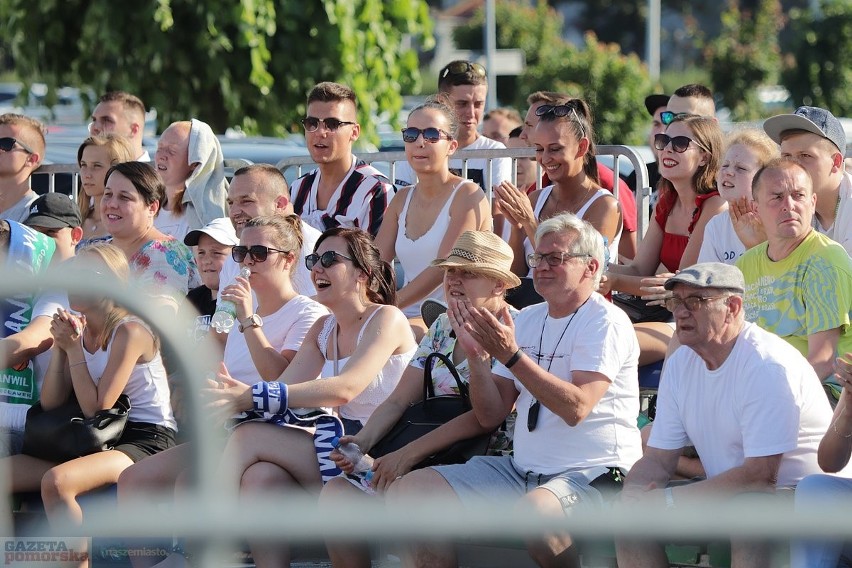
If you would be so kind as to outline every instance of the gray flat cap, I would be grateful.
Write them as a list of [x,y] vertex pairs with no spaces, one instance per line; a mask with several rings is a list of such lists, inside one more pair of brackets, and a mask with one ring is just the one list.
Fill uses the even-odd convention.
[[665,290],[672,290],[676,284],[683,284],[694,287],[723,289],[743,293],[745,285],[743,274],[737,266],[717,262],[709,262],[694,265],[681,271],[676,275],[668,279],[664,284]]

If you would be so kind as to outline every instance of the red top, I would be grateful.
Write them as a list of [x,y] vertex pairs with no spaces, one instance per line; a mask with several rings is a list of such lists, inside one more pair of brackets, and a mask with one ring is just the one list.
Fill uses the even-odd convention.
[[674,272],[680,268],[681,259],[686,248],[695,225],[700,216],[705,201],[713,196],[719,195],[718,190],[705,194],[697,195],[691,221],[688,227],[688,235],[681,235],[665,232],[666,222],[677,199],[677,195],[674,190],[665,192],[658,201],[655,210],[655,220],[663,231],[663,239],[660,254],[660,261],[670,272]]
[[[624,228],[629,232],[634,232],[638,230],[637,217],[637,208],[634,194],[624,180],[619,177],[619,192],[617,198],[621,206]],[[600,182],[599,186],[613,193],[613,184],[614,174],[613,170],[598,162],[597,166]],[[546,187],[552,183],[545,172],[542,177],[542,187]],[[527,188],[526,193],[529,194],[537,188],[534,183]]]

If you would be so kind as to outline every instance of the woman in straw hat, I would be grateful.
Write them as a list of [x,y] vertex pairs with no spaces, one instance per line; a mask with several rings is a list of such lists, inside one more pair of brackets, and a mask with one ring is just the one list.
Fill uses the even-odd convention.
[[[511,272],[513,253],[509,245],[493,232],[466,231],[456,241],[448,256],[434,260],[431,265],[444,269],[443,291],[449,303],[465,301],[476,307],[485,307],[499,318],[513,318],[518,312],[504,301],[506,290],[521,284],[519,278]],[[442,314],[431,326],[394,391],[373,413],[360,432],[353,436],[345,436],[340,441],[355,443],[365,454],[388,433],[410,405],[422,399],[425,357],[434,352],[442,353],[452,360],[465,384],[469,381],[470,373],[466,355],[461,345],[456,339],[446,314]],[[459,441],[486,433],[471,410],[396,451],[376,459],[370,484],[381,493],[425,459]],[[328,549],[334,565],[370,566],[369,548],[360,546],[329,544]],[[350,497],[360,489],[345,478],[338,477],[325,484],[320,498],[333,504],[339,497]],[[441,361],[433,363],[432,377],[436,395],[457,394],[455,379]],[[344,471],[351,472],[353,465],[341,454],[334,452],[330,455]]]

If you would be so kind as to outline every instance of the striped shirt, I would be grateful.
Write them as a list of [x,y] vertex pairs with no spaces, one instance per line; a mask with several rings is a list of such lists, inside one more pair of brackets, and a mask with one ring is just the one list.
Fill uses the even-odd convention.
[[291,194],[295,212],[307,223],[320,231],[339,226],[358,227],[375,236],[378,232],[386,209],[395,189],[389,180],[375,168],[353,156],[353,165],[348,174],[332,195],[325,209],[318,209],[317,198],[320,176],[320,170],[316,169],[294,181],[291,188]]

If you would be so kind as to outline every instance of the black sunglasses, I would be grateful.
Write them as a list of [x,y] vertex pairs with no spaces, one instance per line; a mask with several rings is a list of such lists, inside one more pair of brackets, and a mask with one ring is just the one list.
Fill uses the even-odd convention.
[[315,117],[309,116],[302,119],[301,122],[306,131],[311,132],[315,132],[321,123],[322,123],[328,131],[337,131],[341,126],[348,125],[355,125],[357,122],[344,121],[331,117],[323,119]]
[[669,125],[677,118],[685,117],[690,115],[690,113],[683,112],[679,113],[676,113],[672,111],[664,111],[660,113],[660,118],[663,125]]
[[249,247],[239,245],[232,247],[232,257],[235,262],[242,263],[248,255],[255,262],[265,262],[267,259],[270,252],[275,252],[284,254],[288,254],[291,252],[260,245],[253,245]]
[[436,143],[443,138],[451,141],[452,137],[448,132],[432,127],[421,129],[414,127],[407,127],[401,131],[404,142],[409,143],[417,142],[418,137],[422,134],[425,141],[432,143]]
[[570,103],[566,104],[555,105],[547,104],[542,105],[536,109],[535,114],[536,116],[541,117],[551,113],[558,118],[562,118],[570,115],[570,118],[580,126],[582,136],[585,136],[585,130],[574,105]]
[[33,154],[34,152],[31,148],[22,142],[12,137],[2,137],[0,140],[0,151],[9,152],[13,150],[15,144],[18,144],[23,150],[29,154]]
[[485,67],[478,63],[465,61],[455,61],[444,67],[439,74],[439,78],[443,79],[450,75],[460,75],[465,74],[470,71],[475,75],[479,77],[486,77],[486,71]]
[[328,268],[334,264],[340,258],[354,262],[352,258],[332,250],[324,252],[322,255],[315,253],[310,254],[305,257],[305,263],[308,270],[311,270],[319,262],[324,268]]
[[686,136],[679,136],[671,137],[665,133],[655,134],[654,141],[654,147],[659,151],[663,151],[670,142],[675,153],[685,153],[691,142],[693,142],[699,147],[709,152],[702,144],[697,141]]
[[527,427],[529,432],[531,432],[535,430],[537,426],[541,405],[540,401],[536,400],[531,405],[528,411]]

